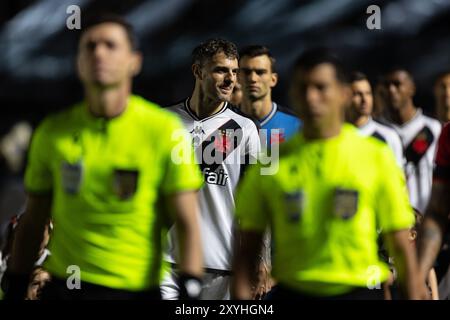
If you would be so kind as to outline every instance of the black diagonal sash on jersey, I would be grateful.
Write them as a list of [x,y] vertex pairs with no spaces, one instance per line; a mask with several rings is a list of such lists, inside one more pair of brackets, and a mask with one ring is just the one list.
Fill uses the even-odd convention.
[[385,143],[387,143],[386,139],[378,132],[376,131],[372,134],[372,138],[373,137]]
[[[241,127],[235,120],[231,119],[225,123],[220,127],[213,132],[210,136],[208,136],[196,150],[196,154],[201,151],[201,162],[200,166],[202,171],[206,168],[208,168],[213,172],[217,170],[220,167],[221,163],[215,163],[209,164],[204,162],[203,156],[205,148],[214,142],[216,137],[218,133],[223,137],[227,131],[231,132],[235,132],[237,130],[242,129]],[[215,157],[215,152],[222,153],[220,160],[225,160],[236,148],[241,141],[232,140],[230,148],[225,148],[225,152],[221,152],[220,150],[213,149],[213,153],[212,156]],[[223,142],[225,143],[225,139]]]
[[425,126],[418,133],[406,148],[405,151],[405,155],[407,162],[411,162],[416,166],[422,158],[426,153],[432,144],[435,138],[432,132],[429,127]]

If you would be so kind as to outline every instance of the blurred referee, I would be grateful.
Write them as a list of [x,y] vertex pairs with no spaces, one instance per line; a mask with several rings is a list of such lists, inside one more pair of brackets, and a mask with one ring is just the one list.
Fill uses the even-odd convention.
[[274,299],[384,299],[380,284],[388,279],[389,272],[387,266],[379,258],[377,252],[377,225],[383,229],[389,247],[398,264],[399,279],[405,298],[421,298],[419,282],[414,277],[418,270],[415,253],[408,240],[408,230],[414,222],[413,212],[408,202],[404,178],[391,149],[384,143],[374,138],[361,136],[353,126],[343,123],[344,109],[350,98],[350,91],[342,66],[337,58],[325,50],[313,50],[303,54],[295,65],[291,92],[293,102],[304,122],[304,129],[281,147],[278,172],[273,175],[261,175],[258,166],[250,169],[238,191],[236,215],[239,223],[241,246],[236,246],[233,293],[235,298],[246,299],[251,298],[251,285],[263,234],[268,225],[271,229],[276,254],[273,263],[273,276],[279,285],[269,295]]
[[[117,15],[102,15],[84,26],[80,37],[77,60],[78,73],[85,89],[85,100],[69,109],[46,118],[37,129],[33,138],[25,178],[28,200],[26,211],[18,226],[8,270],[2,283],[6,299],[23,299],[43,235],[45,224],[51,215],[54,222],[54,232],[50,241],[51,256],[43,266],[51,273],[52,281],[43,289],[42,299],[160,299],[161,256],[163,221],[167,222],[166,212],[157,211],[158,200],[167,200],[179,228],[181,253],[179,285],[182,297],[195,298],[202,273],[202,261],[198,222],[198,203],[196,190],[202,186],[202,176],[193,159],[192,149],[181,123],[176,116],[141,98],[131,94],[132,79],[140,70],[142,59],[136,48],[136,41],[130,25]],[[67,278],[74,269],[79,268],[81,285],[72,289]],[[175,162],[170,157],[175,145],[184,152],[185,161]],[[181,129],[182,139],[171,139],[172,133]]]

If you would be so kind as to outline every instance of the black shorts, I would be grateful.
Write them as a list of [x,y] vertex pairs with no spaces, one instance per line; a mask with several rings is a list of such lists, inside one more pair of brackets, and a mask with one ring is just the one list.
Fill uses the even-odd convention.
[[265,300],[384,300],[384,291],[382,288],[378,289],[357,288],[345,294],[332,296],[327,296],[323,297],[310,295],[285,287],[281,285],[275,285],[265,298]]
[[65,280],[59,279],[52,276],[52,280],[46,284],[42,290],[41,296],[41,300],[161,300],[161,295],[159,287],[150,289],[149,290],[136,292],[110,288],[85,282],[81,282],[80,289],[68,289],[67,285]]

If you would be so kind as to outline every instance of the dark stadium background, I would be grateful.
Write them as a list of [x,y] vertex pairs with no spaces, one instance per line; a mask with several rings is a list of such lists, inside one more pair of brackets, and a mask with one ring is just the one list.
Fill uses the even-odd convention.
[[[135,92],[164,106],[179,100],[190,94],[193,83],[190,67],[190,54],[193,47],[209,37],[218,36],[234,41],[238,46],[254,43],[264,44],[270,47],[277,59],[281,80],[274,93],[275,100],[287,105],[286,88],[289,78],[289,68],[296,56],[306,48],[316,45],[325,45],[335,48],[352,68],[364,70],[375,81],[380,71],[391,65],[403,65],[411,70],[417,81],[416,103],[428,113],[432,113],[434,106],[432,87],[433,77],[441,70],[450,67],[450,0],[399,0],[395,1],[337,0],[298,1],[292,0],[253,0],[243,1],[183,0],[121,1],[117,0],[101,1],[77,0],[1,0],[0,5],[0,101],[1,109],[0,134],[6,132],[15,121],[22,119],[30,120],[34,124],[48,113],[65,107],[79,100],[83,95],[77,79],[74,66],[77,32],[66,29],[66,7],[75,4],[81,6],[81,19],[96,12],[103,11],[121,13],[135,26],[145,58],[143,71],[135,82]],[[366,26],[367,15],[366,10],[371,3],[381,7],[381,30],[368,30]]]

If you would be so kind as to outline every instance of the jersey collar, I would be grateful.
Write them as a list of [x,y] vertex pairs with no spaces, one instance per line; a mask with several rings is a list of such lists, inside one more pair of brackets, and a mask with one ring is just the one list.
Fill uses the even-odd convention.
[[416,111],[415,116],[414,114],[413,118],[406,122],[400,125],[398,125],[394,123],[393,126],[399,128],[404,128],[410,125],[419,119],[423,114],[423,112],[421,108],[417,108]]
[[275,114],[277,110],[277,104],[274,102],[272,102],[272,108],[270,112],[267,116],[260,120],[259,119],[260,125],[260,126],[264,126],[266,124],[272,119]]
[[198,118],[196,114],[191,110],[190,105],[190,101],[191,97],[189,97],[185,100],[184,105],[184,107],[186,111],[194,120],[199,121],[205,121],[214,117],[224,112],[228,107],[228,102],[225,101],[223,106],[219,111],[208,117],[202,119]]

